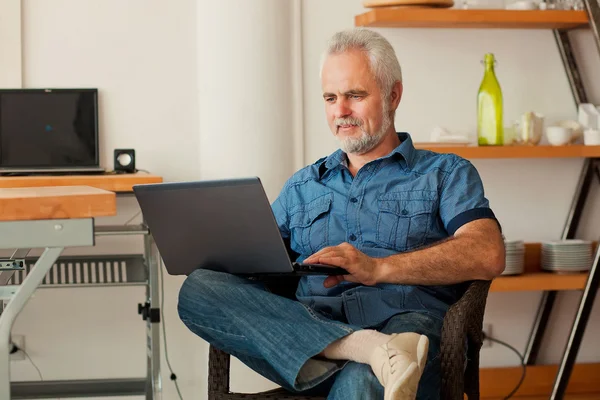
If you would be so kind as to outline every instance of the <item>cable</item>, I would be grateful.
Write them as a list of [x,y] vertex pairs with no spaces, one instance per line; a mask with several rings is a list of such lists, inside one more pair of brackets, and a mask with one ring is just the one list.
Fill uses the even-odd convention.
[[33,361],[27,352],[19,347],[13,342],[11,340],[11,345],[10,354],[13,354],[18,352],[19,351],[23,352],[23,353],[27,358],[33,366],[36,369],[41,381],[44,381],[41,371]]
[[26,351],[22,349],[20,349],[28,359],[37,371],[41,381],[44,381],[43,377],[40,370],[37,366],[33,361]]
[[163,338],[165,354],[165,358],[170,372],[171,373],[170,378],[174,383],[176,389],[179,396],[180,400],[183,400],[178,384],[176,374],[174,373],[169,360],[167,347],[165,315],[164,310],[164,283],[162,273],[163,275],[163,265],[162,260],[159,259],[159,269],[158,274],[160,283],[161,299],[161,309],[163,314],[161,319],[163,331]]
[[520,380],[517,385],[503,400],[507,400],[511,398],[518,390],[522,384],[525,378],[526,374],[526,365],[524,360],[524,356],[517,350],[512,346],[500,340],[491,337],[487,335],[483,331],[484,340],[488,340],[499,344],[504,346],[516,353],[520,360],[522,369],[522,374]]

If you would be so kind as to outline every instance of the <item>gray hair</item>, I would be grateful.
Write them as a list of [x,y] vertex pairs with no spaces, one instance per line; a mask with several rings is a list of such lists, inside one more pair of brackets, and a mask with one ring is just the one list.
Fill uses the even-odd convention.
[[331,55],[355,49],[365,51],[370,61],[371,70],[375,75],[377,81],[384,96],[389,96],[394,85],[397,81],[402,82],[402,74],[400,65],[394,50],[388,40],[378,33],[364,28],[353,28],[353,29],[342,31],[335,34],[330,40],[326,50],[322,55],[320,68],[322,73],[323,66],[327,57]]

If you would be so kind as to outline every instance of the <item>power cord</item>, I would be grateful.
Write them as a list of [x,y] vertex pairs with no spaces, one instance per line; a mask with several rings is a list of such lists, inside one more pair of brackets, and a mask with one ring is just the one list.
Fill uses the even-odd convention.
[[36,369],[41,381],[44,381],[41,371],[33,361],[27,352],[23,349],[22,349],[12,342],[11,343],[10,355],[11,354],[17,353],[19,351],[23,352],[23,353],[27,358],[33,366]]
[[177,380],[177,377],[172,368],[170,362],[168,355],[167,343],[166,334],[166,324],[164,316],[164,309],[165,311],[164,302],[164,292],[163,269],[163,265],[162,260],[159,259],[159,272],[158,274],[160,283],[161,299],[161,308],[163,315],[161,319],[162,326],[163,332],[163,338],[165,354],[165,358],[170,372],[171,373],[170,378],[173,382],[179,396],[180,400],[183,400]]
[[526,374],[526,365],[524,360],[524,356],[516,349],[512,346],[500,340],[493,338],[489,336],[483,331],[483,339],[486,340],[497,343],[506,347],[513,351],[519,357],[522,369],[522,372],[520,380],[516,386],[503,400],[507,400],[511,398],[518,390],[522,384],[525,378]]

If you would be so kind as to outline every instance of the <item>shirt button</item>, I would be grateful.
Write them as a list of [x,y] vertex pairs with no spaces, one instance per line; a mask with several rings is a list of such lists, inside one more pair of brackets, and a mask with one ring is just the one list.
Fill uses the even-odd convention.
[[407,215],[408,213],[409,212],[405,209],[404,208],[401,212],[402,215]]
[[349,237],[350,242],[351,241],[354,241],[358,238],[353,234],[352,233]]
[[353,203],[354,203],[358,202],[357,198],[353,197],[349,200]]

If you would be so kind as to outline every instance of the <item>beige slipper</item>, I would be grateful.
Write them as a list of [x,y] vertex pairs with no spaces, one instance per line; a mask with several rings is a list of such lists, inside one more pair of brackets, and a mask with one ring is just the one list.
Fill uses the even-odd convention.
[[385,393],[384,400],[415,400],[419,381],[426,363],[429,343],[428,338],[424,335],[409,332],[409,333],[394,334],[388,343],[378,347],[376,349],[371,357],[370,363],[376,376],[385,389]]

